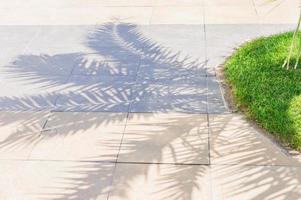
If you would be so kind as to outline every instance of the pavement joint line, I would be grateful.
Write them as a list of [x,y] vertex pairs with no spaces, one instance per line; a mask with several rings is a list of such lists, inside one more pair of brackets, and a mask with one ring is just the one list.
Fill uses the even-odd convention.
[[208,157],[209,165],[211,165],[211,145],[210,141],[211,139],[210,135],[211,137],[211,132],[209,118],[209,114],[206,115],[207,123],[207,127],[208,141],[207,139],[208,145]]
[[107,161],[87,160],[53,160],[33,159],[0,159],[0,162],[6,162],[10,161],[19,162],[61,162],[80,163],[94,163],[113,164],[122,164],[145,165],[149,164],[150,165],[175,165],[194,166],[229,166],[248,167],[280,167],[297,168],[301,168],[301,165],[293,165],[265,164],[257,164],[259,165],[251,164],[234,164],[236,163],[230,164],[226,164],[210,163],[212,164],[204,163],[177,163],[157,162],[121,162]]
[[53,113],[49,111],[47,111],[48,113],[47,112],[47,117],[44,124],[42,128],[42,131],[45,129],[48,122],[51,117],[53,117]]
[[38,38],[40,34],[41,30],[41,28],[39,28],[34,34],[32,38],[27,42],[22,51],[22,54],[25,54],[27,51],[29,47],[32,43],[32,42]]
[[88,160],[52,160],[34,159],[0,159],[0,162],[7,161],[26,162],[58,162],[83,163],[94,163],[113,164],[132,164],[139,165],[139,164],[143,165],[147,164],[162,165],[184,165],[191,166],[189,165],[196,166],[200,166],[204,165],[207,166],[210,164],[204,163],[178,163],[160,162],[130,162],[132,161],[125,162],[117,161],[119,162],[111,161],[106,161]]
[[[126,129],[127,124],[129,117],[129,112],[127,112],[126,120],[125,123],[122,136],[120,142],[118,150],[115,161],[114,167],[112,171],[112,176],[110,182],[110,186],[112,186],[114,182],[114,178],[117,166],[117,164],[116,164],[118,160],[119,155],[121,150],[121,148],[123,141]],[[108,194],[107,195],[107,199],[109,198],[112,191],[113,190],[109,190]]]
[[207,77],[205,81],[206,81],[206,87],[205,85],[206,89],[205,92],[206,90],[206,115],[208,115],[209,111],[209,100],[208,102],[209,96],[208,97],[209,93],[208,80],[208,79]]
[[209,91],[208,82],[208,78],[206,78],[206,106],[207,114],[206,112],[207,128],[207,135],[208,139],[207,137],[208,147],[208,157],[209,167],[211,164],[211,159],[210,148],[211,150],[210,145],[210,131],[209,116],[209,103],[208,99]]
[[128,112],[126,117],[126,121],[125,122],[123,131],[122,135],[118,149],[118,150],[115,161],[116,163],[118,160],[121,149],[121,145],[122,146],[125,133],[127,125],[129,118],[129,114],[131,113]]
[[[80,76],[85,77],[94,77],[99,78],[110,77],[110,75],[105,75],[91,74],[74,74],[74,73],[70,75],[78,77]],[[112,77],[125,78],[129,77],[129,75],[112,75]],[[64,76],[63,74],[62,76]]]
[[226,93],[222,87],[220,82],[221,81],[217,80],[218,81],[219,93],[221,96],[223,103],[224,108],[225,106],[225,110],[229,111],[229,109],[230,111],[229,106],[225,98],[225,93]]
[[[136,73],[134,79],[134,84],[131,88],[131,93],[130,97],[131,101],[129,102],[128,109],[128,113],[130,113],[133,101],[134,93],[133,95],[134,91],[135,86],[136,88],[138,77],[138,75],[140,71],[142,63],[141,64],[142,60],[143,59],[139,58],[139,65],[138,65]],[[145,48],[143,45],[143,50],[144,52],[144,48]]]
[[41,130],[39,136],[39,137],[42,136],[43,132],[48,131],[48,129],[45,129],[49,119],[49,118],[48,116],[44,123],[42,127],[41,126]]
[[[120,153],[123,142],[124,137],[127,125],[129,118],[132,102],[129,102],[127,113],[125,124],[123,131],[122,137],[120,143],[118,151],[116,158],[116,162],[118,161],[119,153]],[[136,86],[139,70],[140,72],[141,64],[141,58],[139,60],[139,64],[135,75],[135,79],[134,81]],[[131,92],[131,100],[133,96],[133,92],[132,90]],[[131,89],[133,90],[133,88]],[[144,50],[144,47],[143,48]],[[114,170],[115,172],[115,169]]]
[[[70,110],[54,110],[56,109],[48,110],[32,110],[28,109],[26,110],[0,110],[0,112],[16,112],[20,113],[33,112],[37,113],[41,112],[58,113],[63,113],[61,112],[70,113],[102,113],[121,114],[129,113],[138,114],[162,114],[175,113],[184,114],[203,115],[208,115],[206,114],[213,115],[230,115],[235,113],[234,111],[234,113],[230,111],[220,112],[193,112],[175,111],[162,111],[144,112],[131,112],[123,111],[125,112],[115,111],[90,111],[76,110],[78,111]],[[98,105],[96,104],[90,104],[93,105]]]
[[259,14],[255,4],[255,2],[256,1],[252,0],[252,5],[255,11],[257,17],[259,17]]
[[[156,8],[152,7],[151,14],[148,21],[148,25],[151,25],[152,23],[153,18],[154,14],[154,9]],[[144,47],[143,48],[144,50]]]
[[[205,1],[202,1],[203,5],[203,24],[202,24],[204,35],[204,44],[205,52],[204,50],[205,56],[204,54],[205,60],[205,66],[206,64],[205,68],[207,69],[206,74],[208,77],[208,57],[207,52],[208,54],[207,49],[207,38],[206,23],[206,16]],[[215,74],[214,75],[215,77]]]
[[[76,66],[75,67],[75,63],[73,63],[72,68],[69,75],[66,77],[66,82],[65,80],[66,84],[68,84],[68,83],[71,78],[73,72]],[[59,99],[60,95],[61,94],[56,94],[56,96],[54,102],[54,107],[57,107],[57,103]]]
[[[158,8],[171,7],[175,7],[179,8],[186,7],[184,8],[191,7],[205,7],[201,5],[159,5],[161,4],[157,5],[156,4],[154,5],[140,5],[142,6],[136,5],[115,5],[117,6],[113,5],[107,5],[95,6],[98,8],[155,8],[160,7]],[[87,7],[89,7],[88,5]]]
[[123,161],[119,161],[115,163],[118,164],[132,164],[136,165],[143,164],[147,164],[162,165],[180,165],[195,166],[207,166],[210,164],[204,163],[177,163],[161,162],[133,162],[129,161],[127,162]]
[[281,167],[296,168],[301,168],[301,165],[288,165],[272,164],[258,164],[260,165],[252,164],[218,164],[216,163],[214,164],[214,163],[210,165],[212,166],[234,166],[249,167]]

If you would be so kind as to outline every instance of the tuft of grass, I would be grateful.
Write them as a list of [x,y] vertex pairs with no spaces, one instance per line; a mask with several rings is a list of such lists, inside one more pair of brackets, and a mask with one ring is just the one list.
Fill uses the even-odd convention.
[[[290,32],[266,37],[262,37],[241,46],[225,63],[225,76],[227,81],[231,86],[235,102],[239,108],[245,112],[250,118],[258,122],[261,126],[284,142],[297,150],[301,150],[301,73],[300,66],[295,69],[288,70],[282,67],[283,63],[287,56],[287,51],[290,47],[293,34]],[[290,61],[295,62],[298,57],[299,44],[293,48]],[[301,37],[299,32],[296,37]]]

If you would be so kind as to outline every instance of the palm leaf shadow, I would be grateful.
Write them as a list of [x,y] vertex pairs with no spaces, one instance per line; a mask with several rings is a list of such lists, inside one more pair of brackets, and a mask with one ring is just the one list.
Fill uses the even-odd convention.
[[[47,55],[20,55],[7,69],[5,73],[11,80],[26,80],[28,84],[35,84],[46,91],[46,94],[18,97],[0,97],[0,103],[6,105],[7,110],[23,111],[24,110],[31,111],[52,109],[56,107],[60,98],[75,100],[79,98],[84,99],[80,102],[70,102],[71,106],[77,106],[100,107],[104,110],[112,105],[131,101],[134,94],[124,94],[112,95],[116,90],[123,91],[122,85],[137,83],[137,80],[142,82],[135,86],[136,91],[145,90],[146,94],[137,94],[134,100],[146,100],[142,98],[155,94],[164,97],[165,93],[151,87],[148,81],[155,81],[166,86],[166,81],[180,81],[184,83],[195,80],[191,76],[197,77],[203,64],[198,61],[192,61],[187,56],[179,61],[179,53],[173,53],[148,39],[136,30],[136,25],[128,24],[107,24],[97,28],[93,34],[89,36],[87,45],[94,49],[94,53],[85,54],[81,53],[63,54],[51,56]],[[76,178],[60,177],[66,185],[62,189],[68,189],[74,191],[57,194],[62,197],[54,197],[52,193],[40,193],[36,195],[46,199],[93,199],[104,192],[97,182],[110,182],[112,178],[111,170],[102,162],[81,164],[80,169],[76,168],[68,170],[69,174],[82,174],[84,178]],[[40,128],[28,126],[26,131],[18,130],[0,143],[0,149],[13,149],[22,146],[34,146],[43,141],[56,137],[61,132],[52,132],[36,131]],[[104,120],[100,123],[96,119],[90,118],[80,121],[76,121],[77,127],[73,127],[69,124],[59,124],[57,128],[69,126],[69,131],[59,136],[67,138],[79,131],[84,131],[92,127],[96,128],[107,123],[118,122],[123,119],[118,115],[114,118]],[[161,162],[160,149],[167,148],[174,150],[170,142],[179,137],[185,145],[189,146],[189,141],[185,141],[185,133],[179,135],[169,136],[164,143],[159,147],[159,151],[150,158],[153,162]],[[75,79],[70,79],[70,72],[75,76],[86,75],[101,78],[92,83],[88,82],[79,82]],[[141,145],[139,141],[132,144],[127,143],[131,148],[125,157],[133,157],[141,155],[137,148]],[[172,94],[177,97],[174,103],[192,100],[191,94]],[[41,118],[33,116],[29,121],[20,119],[20,124],[35,124]],[[143,139],[142,145],[148,143],[160,134],[163,138],[162,133],[154,133],[150,136]],[[6,125],[15,123],[15,119],[2,116],[6,119],[1,124]],[[169,175],[177,179],[176,183],[183,184],[180,176],[176,175],[178,170]],[[114,81],[121,79],[121,86],[110,86]],[[96,98],[96,104],[89,104],[85,99]],[[192,179],[186,187],[194,187],[198,185]],[[173,196],[175,199],[181,196],[190,196],[185,192]],[[144,66],[141,75],[137,75],[141,62]],[[147,174],[147,167],[134,173]],[[170,123],[161,124],[167,133]],[[100,92],[94,91],[107,85],[106,90]],[[195,155],[185,155],[186,159],[194,159]],[[204,168],[200,167],[201,173],[197,172],[191,174],[201,175]],[[77,93],[76,90],[86,90],[82,93]],[[176,155],[172,154],[173,160],[177,160]],[[173,123],[177,124],[177,119],[172,119]],[[101,155],[94,160],[102,160]],[[194,123],[190,129],[196,128]],[[170,192],[175,192],[174,187]],[[165,182],[168,177],[164,177]],[[154,69],[150,68],[155,65]],[[190,128],[187,128],[188,133]]]
[[[89,36],[87,45],[96,51],[90,54],[79,53],[50,56],[44,55],[40,56],[26,55],[21,56],[8,68],[7,73],[13,79],[25,79],[32,83],[41,84],[45,90],[55,87],[60,88],[50,92],[46,95],[7,98],[9,97],[0,97],[0,103],[6,103],[8,110],[42,110],[46,108],[57,106],[57,98],[74,99],[82,94],[74,92],[71,88],[87,90],[87,86],[83,86],[83,82],[78,82],[74,79],[64,80],[72,72],[81,74],[97,76],[101,73],[119,78],[125,78],[131,74],[137,74],[133,80],[125,79],[134,82],[144,79],[140,85],[136,86],[137,91],[141,90],[156,96],[167,96],[164,91],[154,90],[149,82],[154,80],[163,87],[166,82],[171,83],[175,80],[185,83],[193,84],[198,81],[199,71],[205,65],[197,60],[192,61],[188,58],[179,59],[179,53],[174,53],[144,37],[137,29],[136,25],[128,24],[107,24],[99,27]],[[98,162],[84,162],[77,166],[64,169],[70,176],[57,177],[62,184],[48,190],[62,189],[56,193],[43,191],[34,195],[44,199],[54,199],[58,200],[73,199],[94,199],[110,191],[100,183],[111,183],[113,174],[111,168],[108,163]],[[187,134],[199,124],[188,117],[186,130],[177,135],[165,133],[174,133],[178,127],[170,124],[179,124],[183,119],[171,119],[160,124],[161,130],[144,136],[142,141],[123,141],[127,151],[120,154],[125,158],[131,159],[135,157],[143,157],[138,149],[151,143],[158,137],[164,138],[164,142],[157,146],[156,152],[145,159],[157,163],[161,162],[163,155],[163,149],[170,149],[171,153],[177,150],[171,143],[178,138],[189,149],[195,152],[202,151],[204,146],[194,147],[187,139]],[[198,179],[206,174],[206,166],[185,166],[176,168],[170,164],[168,172],[157,180],[162,187],[156,192],[161,199],[192,199],[193,189],[199,189]],[[56,134],[36,134],[37,126],[27,126],[27,131],[20,130],[0,143],[0,149],[16,148],[18,146],[35,145],[43,140],[48,140],[56,136]],[[95,92],[101,86],[108,86],[107,82],[101,82],[101,78],[88,87],[94,92],[87,92],[83,98],[103,99],[102,104],[89,104],[84,101],[86,106],[97,106],[104,110],[112,105],[133,100],[133,94],[121,94],[122,97],[109,95],[111,91],[116,91],[115,87],[110,87],[105,91]],[[69,131],[59,137],[67,138],[80,131],[84,131],[92,127],[97,128],[106,123],[119,122],[124,119],[118,115],[116,117],[100,122],[96,119],[87,117],[83,120],[76,122],[81,125],[74,128],[72,124],[58,124],[58,128],[68,125]],[[122,175],[125,181],[113,190],[114,194],[122,198],[127,198],[127,191],[131,186],[131,180],[140,175],[147,177],[149,170],[149,165],[137,166]],[[188,94],[180,95],[176,93],[177,98],[171,98],[171,103],[186,102],[194,99]],[[184,158],[188,160],[199,160],[199,154],[184,153]],[[61,70],[61,63],[64,59],[71,61],[67,70]],[[6,125],[13,124],[16,119],[10,118],[3,121],[0,125]],[[276,184],[290,184],[289,180],[278,178]],[[24,121],[25,124],[35,124],[39,117],[32,117],[30,121]],[[249,181],[244,185],[253,185],[253,190],[257,186],[251,183],[259,181],[261,177]],[[256,159],[262,155],[247,154],[245,159]],[[244,189],[239,188],[236,192],[229,194],[230,196],[245,192]],[[134,97],[139,100],[149,95],[142,93]],[[175,162],[179,159],[176,154],[169,155]],[[70,102],[71,107],[81,105],[80,102]],[[267,194],[265,190],[257,196],[260,198]],[[72,90],[62,94],[57,94],[61,90]],[[56,69],[49,71],[39,68],[44,65],[46,69]],[[228,172],[224,170],[221,175],[226,175],[234,171]],[[275,181],[266,183],[266,185],[275,185]],[[296,172],[292,170],[284,173],[292,174]],[[94,158],[96,160],[103,157],[99,155]],[[45,106],[45,99],[50,99]],[[155,66],[164,66],[162,68]],[[115,144],[109,143],[109,146]]]

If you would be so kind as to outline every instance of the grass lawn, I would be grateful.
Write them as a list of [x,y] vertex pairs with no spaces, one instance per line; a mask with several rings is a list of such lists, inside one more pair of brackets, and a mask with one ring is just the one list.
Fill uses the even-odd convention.
[[[236,105],[247,114],[250,118],[254,120],[264,128],[281,140],[297,150],[301,150],[301,66],[296,70],[292,69],[288,70],[281,68],[286,57],[292,36],[291,32],[282,34],[259,38],[240,47],[226,62],[224,71],[226,79],[232,90]],[[293,66],[296,59],[297,47],[295,48],[292,63]]]

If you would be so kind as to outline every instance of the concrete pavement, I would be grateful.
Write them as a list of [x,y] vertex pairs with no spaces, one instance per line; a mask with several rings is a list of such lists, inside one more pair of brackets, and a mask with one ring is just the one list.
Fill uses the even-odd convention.
[[36,0],[22,1],[1,1],[0,10],[0,42],[1,46],[0,65],[0,200],[53,199],[59,200],[72,199],[107,199],[111,200],[120,199],[171,199],[206,199],[259,199],[301,199],[301,162],[294,158],[249,124],[243,116],[231,113],[224,99],[215,70],[233,50],[238,45],[247,40],[261,36],[291,30],[298,17],[298,0],[268,3],[262,0],[186,0],[166,1],[154,0],[80,1],[46,1],[42,3]]

